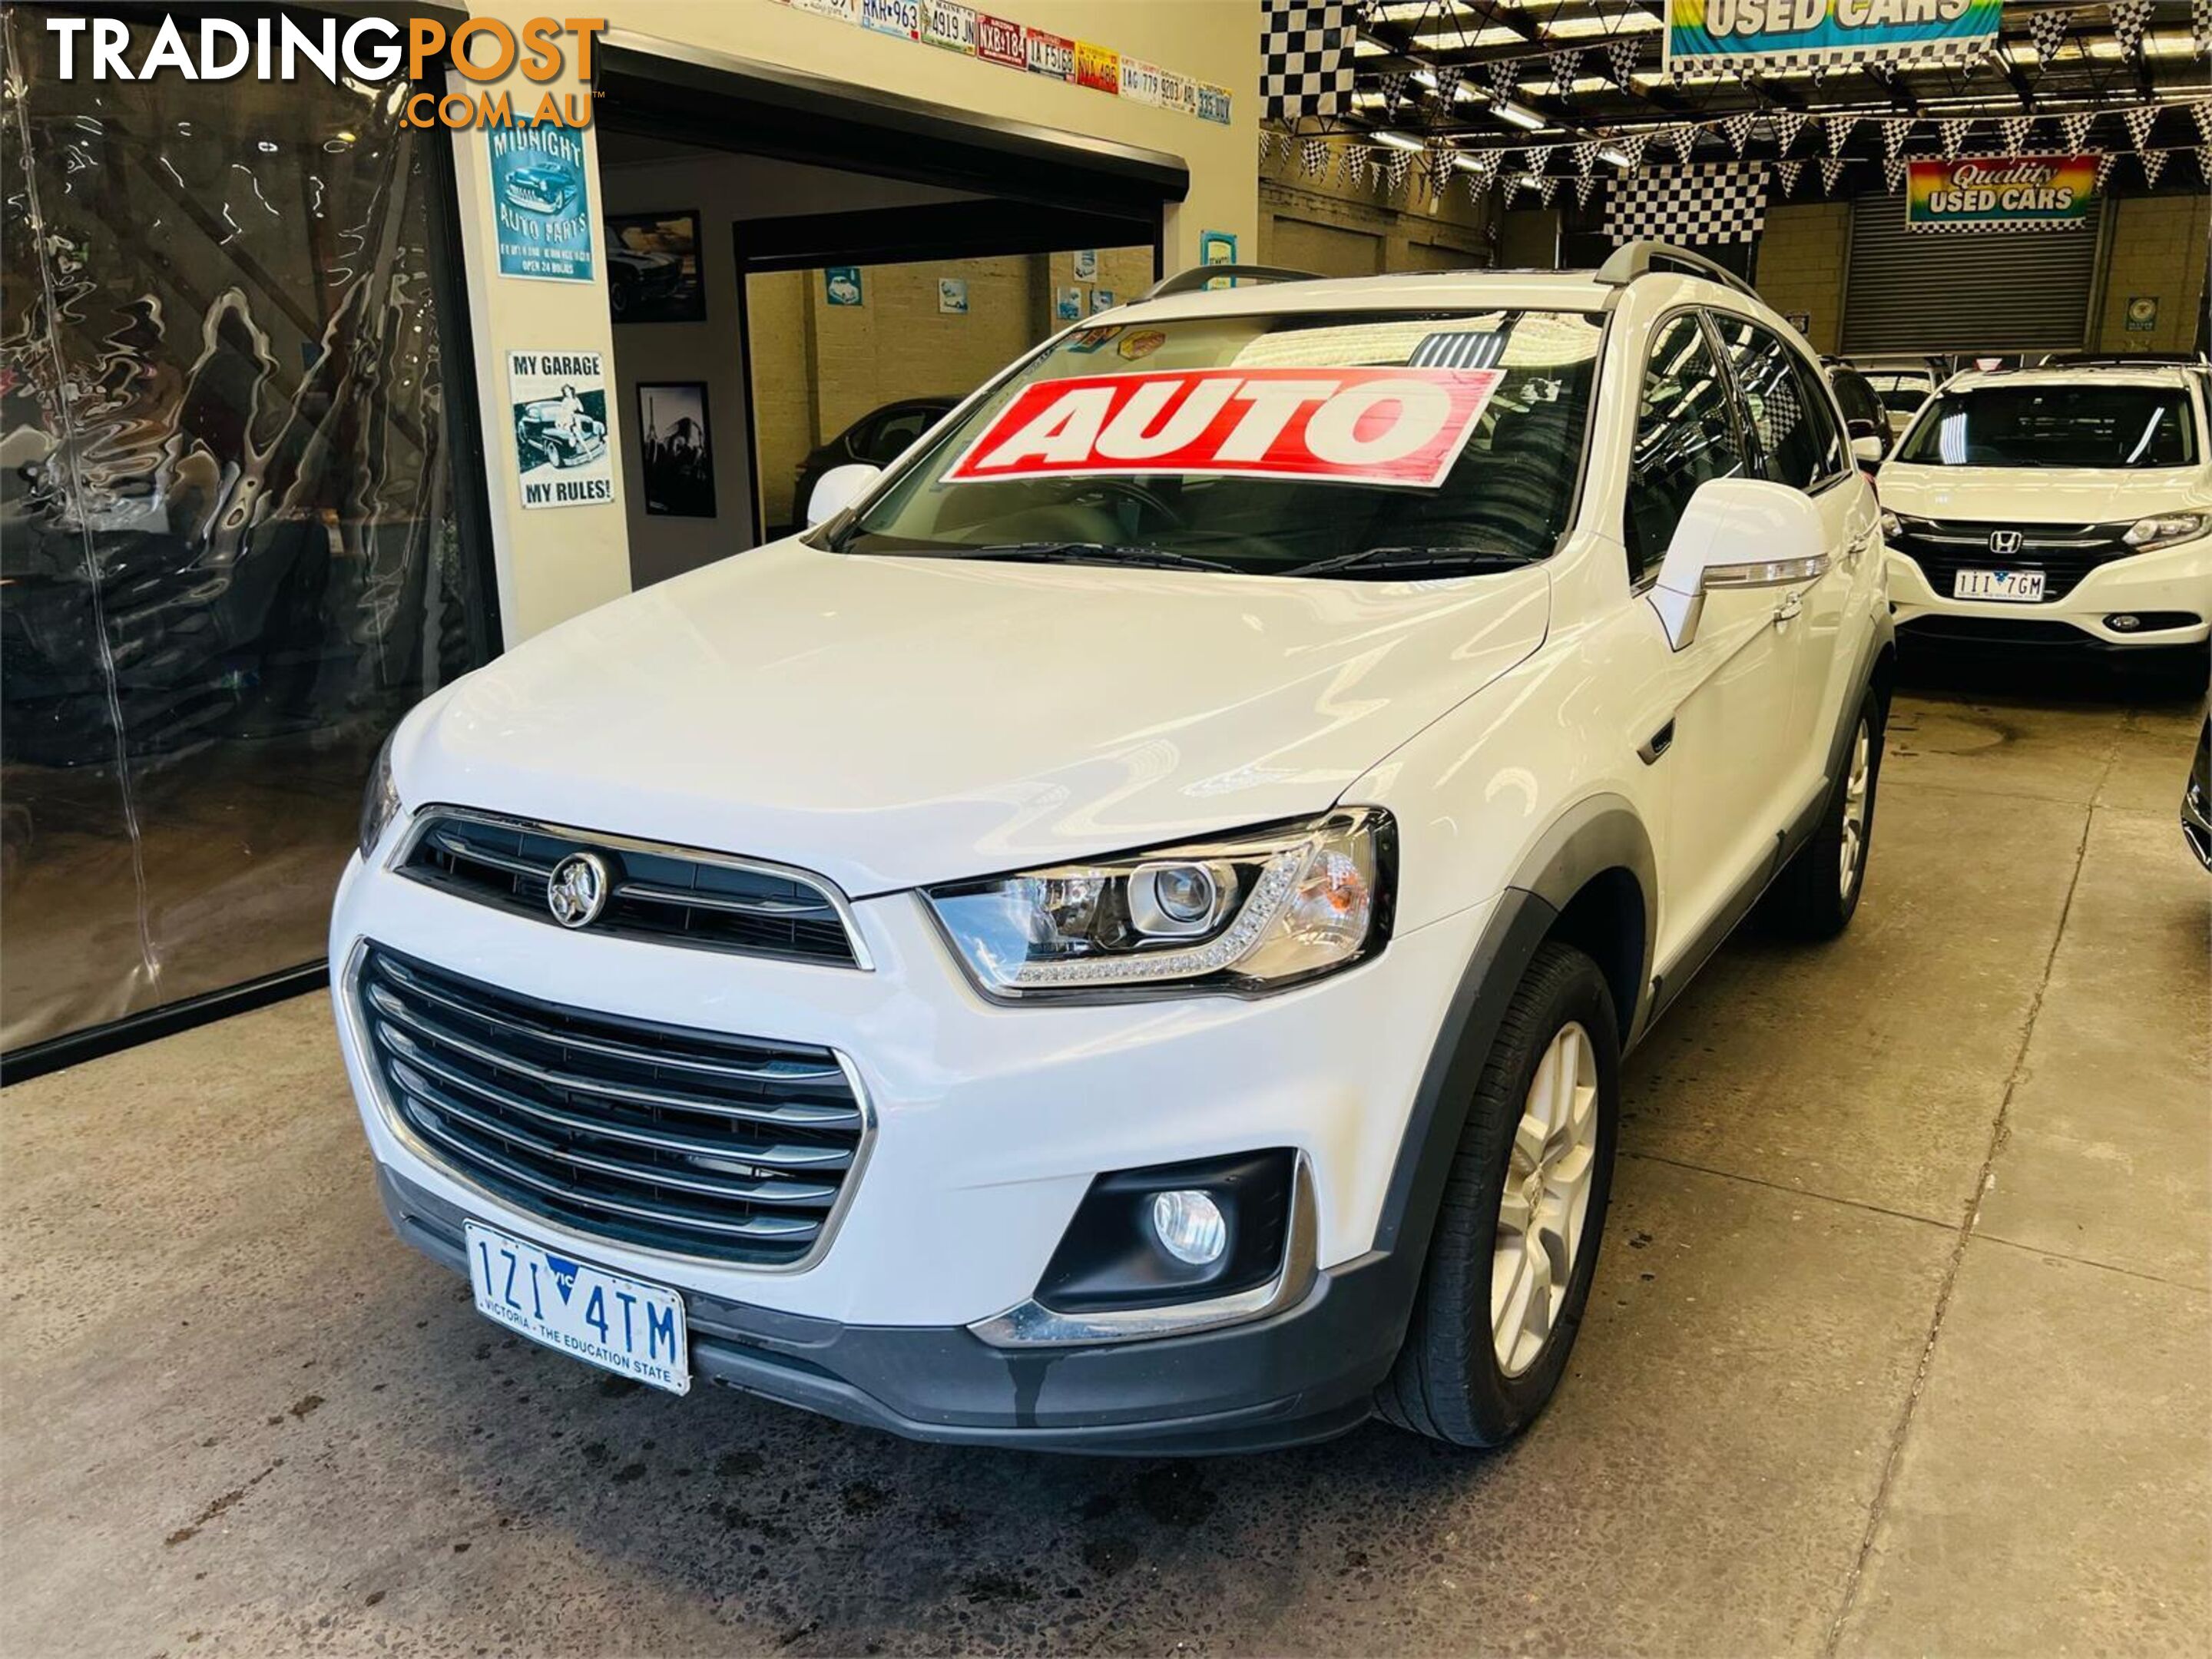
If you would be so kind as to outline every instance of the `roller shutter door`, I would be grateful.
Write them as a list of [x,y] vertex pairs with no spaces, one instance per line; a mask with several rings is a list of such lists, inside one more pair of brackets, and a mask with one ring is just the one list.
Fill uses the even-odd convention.
[[2079,349],[2083,345],[2096,264],[2102,201],[2092,204],[2089,222],[2079,229],[1974,233],[1908,231],[1902,196],[1862,196],[1855,204],[1843,337],[1844,353]]

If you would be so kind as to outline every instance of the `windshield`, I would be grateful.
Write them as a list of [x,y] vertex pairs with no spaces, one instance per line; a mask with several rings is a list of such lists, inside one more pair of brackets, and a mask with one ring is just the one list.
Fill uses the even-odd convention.
[[2178,386],[2064,384],[1983,386],[1945,393],[1929,404],[1903,445],[1899,459],[1907,463],[1952,466],[2148,469],[2194,465],[2198,453],[2194,420],[2186,392]]
[[1566,529],[1577,486],[1601,331],[1600,319],[1577,313],[1498,310],[1478,314],[1318,313],[1205,317],[1079,330],[1048,347],[945,433],[854,520],[831,527],[830,547],[848,553],[1159,565],[1352,579],[1470,574],[1548,557]]

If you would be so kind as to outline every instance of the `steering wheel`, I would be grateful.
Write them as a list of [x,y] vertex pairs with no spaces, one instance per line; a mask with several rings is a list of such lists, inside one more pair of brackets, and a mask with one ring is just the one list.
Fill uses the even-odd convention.
[[[1154,514],[1169,526],[1181,528],[1182,524],[1180,515],[1153,491],[1127,479],[1100,477],[1085,479],[1084,487],[1113,494],[1133,502],[1142,510]],[[1079,492],[1073,500],[1080,501],[1082,497]]]

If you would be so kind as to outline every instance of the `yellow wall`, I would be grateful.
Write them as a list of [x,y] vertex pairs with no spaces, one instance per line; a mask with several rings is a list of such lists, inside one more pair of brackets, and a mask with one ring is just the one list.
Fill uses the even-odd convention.
[[1785,315],[1801,312],[1809,318],[1806,336],[1816,350],[1827,354],[1839,352],[1852,209],[1849,201],[1769,205],[1757,252],[1756,287],[1768,304]]
[[1389,192],[1374,173],[1358,188],[1344,181],[1335,156],[1322,179],[1305,174],[1294,150],[1277,149],[1261,169],[1258,260],[1336,277],[1404,270],[1477,268],[1495,264],[1496,193],[1477,209],[1458,179],[1437,199],[1419,187],[1416,167],[1398,191]]
[[[2212,198],[2201,191],[2117,198],[2117,219],[2101,301],[2096,349],[2107,351],[2187,350],[2196,348],[2199,318],[2205,302],[2209,235],[2212,237]],[[2157,325],[2154,331],[2130,332],[2124,324],[2129,299],[2151,295],[2158,300]]]
[[[1254,0],[999,0],[989,9],[1013,20],[1111,47],[1231,90],[1233,122],[1227,126],[878,34],[766,0],[607,0],[595,8],[624,46],[701,48],[1068,133],[1114,140],[1181,157],[1191,176],[1188,198],[1166,214],[1169,267],[1196,263],[1201,230],[1229,231],[1246,251],[1255,246],[1260,21]],[[570,284],[496,276],[484,146],[480,136],[462,134],[455,144],[483,416],[490,447],[493,527],[505,637],[512,643],[629,590],[631,560],[624,505],[523,512],[514,501],[514,453],[506,404],[504,352],[526,347],[612,351],[605,281]],[[519,25],[544,12],[534,0],[470,0],[470,10]],[[510,75],[515,97],[576,90],[572,58],[569,77],[541,88]],[[595,138],[586,137],[595,212],[601,205]]]

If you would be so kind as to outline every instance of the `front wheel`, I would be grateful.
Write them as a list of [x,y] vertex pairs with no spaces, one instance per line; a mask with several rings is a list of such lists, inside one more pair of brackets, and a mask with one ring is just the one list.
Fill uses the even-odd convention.
[[1540,945],[1508,1007],[1472,1101],[1443,1196],[1408,1333],[1392,1374],[1377,1393],[1377,1412],[1395,1425],[1464,1447],[1498,1447],[1524,1429],[1544,1407],[1562,1376],[1587,1303],[1609,1196],[1618,1114],[1619,1029],[1607,980],[1588,955],[1560,944]]
[[1769,919],[1784,933],[1802,939],[1827,939],[1841,933],[1854,916],[1862,893],[1871,839],[1881,755],[1884,710],[1877,693],[1869,688],[1862,703],[1841,775],[1836,780],[1818,827],[1771,888],[1764,908]]

